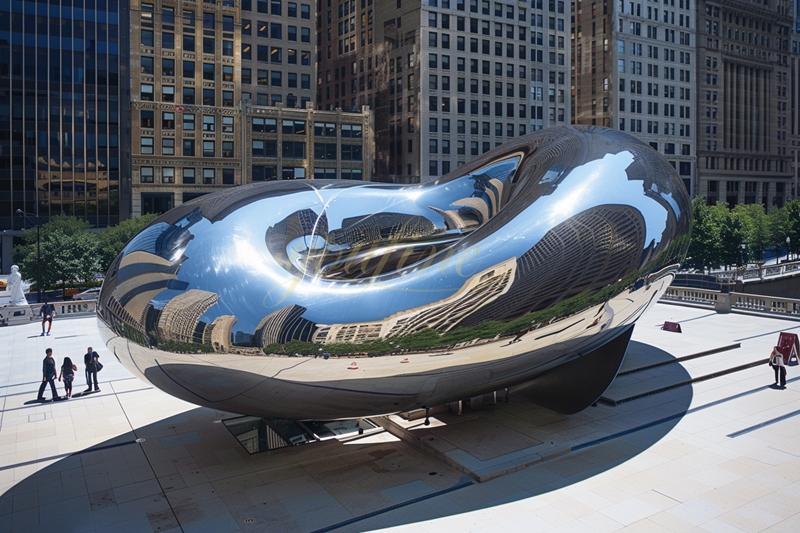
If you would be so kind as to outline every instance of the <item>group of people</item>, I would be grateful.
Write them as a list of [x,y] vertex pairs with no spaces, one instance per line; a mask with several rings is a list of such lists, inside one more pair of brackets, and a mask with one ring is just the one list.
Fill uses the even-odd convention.
[[[57,370],[52,348],[46,348],[46,356],[43,361],[43,379],[38,394],[37,401],[44,401],[44,392],[47,385],[51,388],[53,400],[63,399],[58,396],[54,380],[63,381],[65,390],[64,400],[72,397],[72,385],[77,367],[69,357],[65,357],[59,372]],[[103,367],[99,360],[99,354],[89,346],[84,357],[85,373],[87,388],[83,393],[100,392],[96,373]]]

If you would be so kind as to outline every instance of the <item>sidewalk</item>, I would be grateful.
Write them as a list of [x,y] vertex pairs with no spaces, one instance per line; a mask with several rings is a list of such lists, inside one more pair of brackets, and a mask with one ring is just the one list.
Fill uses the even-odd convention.
[[[101,343],[93,317],[54,322],[51,337],[39,337],[39,323],[0,329],[0,408],[0,532],[58,531],[366,531],[616,531],[800,531],[800,366],[789,366],[786,390],[771,389],[772,370],[764,365],[610,407],[602,404],[571,416],[559,415],[527,403],[520,392],[507,403],[433,421],[450,445],[441,449],[472,465],[493,465],[514,446],[569,449],[568,453],[482,483],[385,432],[352,442],[324,441],[250,456],[219,421],[236,415],[196,407],[169,396],[129,375]],[[800,331],[795,322],[659,304],[635,326],[628,368],[740,342],[741,348],[688,362],[646,370],[646,380],[658,385],[678,372],[690,376],[767,357],[780,331]],[[91,344],[106,367],[99,375],[101,392],[63,402],[33,403],[41,378],[41,362],[46,347],[52,347],[58,365],[69,355],[78,366],[74,392],[85,390],[81,357]],[[665,320],[681,322],[683,334],[659,330]],[[633,387],[630,381],[619,380],[618,387]]]

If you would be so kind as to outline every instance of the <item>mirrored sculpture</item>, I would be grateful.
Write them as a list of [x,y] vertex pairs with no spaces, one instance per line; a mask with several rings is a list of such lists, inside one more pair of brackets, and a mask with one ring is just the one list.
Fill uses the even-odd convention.
[[635,321],[665,292],[686,252],[691,226],[691,200],[672,166],[650,147],[625,133],[597,127],[558,127],[527,135],[497,148],[437,180],[416,186],[347,181],[299,180],[246,185],[196,199],[166,213],[130,241],[110,267],[98,303],[99,324],[109,346],[126,368],[164,391],[195,404],[248,415],[297,419],[331,419],[382,414],[434,406],[527,382],[532,384],[537,402],[561,412],[577,412],[594,402],[617,375]]

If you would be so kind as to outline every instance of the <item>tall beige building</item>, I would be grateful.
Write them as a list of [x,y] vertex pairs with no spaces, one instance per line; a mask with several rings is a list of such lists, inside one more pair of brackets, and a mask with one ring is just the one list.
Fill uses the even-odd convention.
[[198,2],[189,0],[134,0],[131,5],[132,183],[132,214],[160,213],[206,193],[255,181],[317,178],[369,180],[372,174],[372,137],[371,115],[367,106],[356,114],[337,112],[314,115],[316,49],[311,39],[317,6],[312,2],[277,0],[226,0]]
[[475,0],[393,0],[380,2],[351,0],[334,4],[319,4],[319,57],[317,101],[318,108],[353,110],[367,104],[375,111],[375,180],[411,183],[435,179],[510,139],[544,127],[569,123],[570,21],[569,1],[534,0],[530,2]]
[[575,4],[575,33],[574,122],[615,128],[630,133],[648,143],[666,157],[675,168],[689,191],[694,191],[697,172],[696,84],[698,63],[695,50],[697,21],[695,0],[652,0],[591,2],[587,0],[577,0]]
[[704,73],[698,77],[698,163],[699,185],[697,193],[707,198],[709,203],[724,201],[730,205],[760,203],[768,207],[784,205],[793,195],[794,173],[793,162],[797,139],[797,129],[792,122],[798,97],[797,88],[796,54],[791,52],[790,37],[792,30],[792,3],[788,0],[761,0],[713,1],[699,0],[698,5],[699,18],[697,50],[698,67]]

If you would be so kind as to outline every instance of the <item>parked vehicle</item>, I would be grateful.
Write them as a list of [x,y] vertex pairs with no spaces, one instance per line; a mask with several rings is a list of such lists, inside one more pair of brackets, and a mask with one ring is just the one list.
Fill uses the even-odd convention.
[[100,287],[93,287],[88,289],[73,296],[72,300],[90,300],[97,299],[100,291]]

